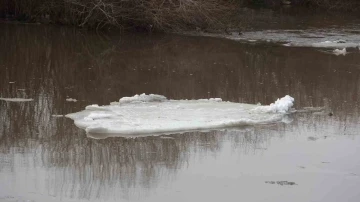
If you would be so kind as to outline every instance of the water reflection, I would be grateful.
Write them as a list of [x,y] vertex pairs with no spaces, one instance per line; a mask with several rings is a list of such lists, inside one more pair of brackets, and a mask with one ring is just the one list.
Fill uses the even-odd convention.
[[[346,135],[357,135],[359,130],[360,70],[358,53],[340,57],[326,54],[315,49],[278,47],[271,45],[246,45],[219,39],[170,35],[135,35],[101,34],[68,28],[34,25],[22,25],[0,24],[1,33],[0,42],[0,97],[14,97],[33,98],[34,102],[16,103],[0,101],[0,188],[0,198],[10,197],[53,200],[61,199],[90,200],[142,199],[159,189],[170,186],[177,176],[192,164],[200,163],[202,158],[210,156],[217,158],[230,142],[233,152],[245,155],[257,155],[265,152],[274,137],[285,139],[300,136],[320,137]],[[107,104],[124,96],[131,96],[138,93],[152,93],[161,94],[173,99],[191,99],[219,97],[229,101],[267,104],[286,94],[292,95],[296,102],[295,108],[325,106],[334,113],[333,117],[306,113],[294,115],[294,122],[288,125],[276,125],[252,127],[237,132],[225,131],[179,134],[168,137],[152,137],[132,139],[114,138],[96,140],[87,138],[83,131],[77,129],[71,120],[51,116],[55,114],[65,114],[81,110],[88,104]],[[65,98],[76,98],[79,102],[66,102]]]

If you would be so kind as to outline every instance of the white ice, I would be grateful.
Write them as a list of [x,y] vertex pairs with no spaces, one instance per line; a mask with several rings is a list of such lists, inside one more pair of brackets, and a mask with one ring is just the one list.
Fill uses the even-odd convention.
[[119,102],[114,102],[109,105],[104,106],[92,105],[88,106],[82,111],[66,115],[66,117],[73,119],[76,126],[86,130],[88,136],[102,138],[112,136],[134,137],[141,136],[188,132],[189,131],[204,131],[214,129],[234,128],[242,126],[273,123],[282,121],[293,105],[294,99],[288,95],[278,100],[273,104],[261,106],[252,104],[225,102],[218,98],[194,100],[168,100],[165,96],[151,94],[149,95],[142,94],[131,97],[120,98]]
[[0,98],[0,100],[6,101],[9,102],[26,102],[33,101],[33,99],[19,98]]
[[65,115],[54,114],[50,116],[54,117],[58,117],[56,118],[60,117],[64,117]]
[[346,48],[355,48],[360,46],[360,43],[356,42],[348,42],[344,40],[325,41],[318,41],[314,42],[311,40],[298,40],[300,41],[290,42],[282,45],[285,45],[283,46],[306,47],[325,48],[337,48],[341,49]]
[[165,96],[153,94],[147,95],[143,93],[144,94],[138,95],[137,95],[130,97],[124,97],[119,100],[119,103],[122,104],[129,103],[146,102],[159,102],[167,100],[167,98]]
[[359,46],[360,46],[360,43],[348,42],[347,42],[343,40],[337,40],[335,41],[327,41],[317,42],[312,44],[312,47],[325,48],[355,48]]
[[346,53],[347,53],[346,48],[342,48],[344,49],[337,49],[333,50],[333,53],[338,56],[340,55],[344,55],[345,57]]
[[[224,37],[232,40],[247,41],[251,42],[258,41],[280,43],[285,46],[300,47],[330,48],[360,48],[360,37],[357,33],[360,29],[359,27],[345,27],[341,29],[334,28],[324,29],[317,29],[293,30],[295,29],[287,30],[273,30],[251,31],[243,31],[241,35],[240,35],[235,32],[231,35],[217,34],[202,33],[201,35],[207,36],[220,37]],[[199,33],[194,34],[198,35]]]
[[259,106],[254,109],[254,111],[268,113],[287,113],[292,106],[293,106],[294,98],[288,95],[286,95],[286,96],[280,99],[278,99],[273,103],[269,104],[271,105]]

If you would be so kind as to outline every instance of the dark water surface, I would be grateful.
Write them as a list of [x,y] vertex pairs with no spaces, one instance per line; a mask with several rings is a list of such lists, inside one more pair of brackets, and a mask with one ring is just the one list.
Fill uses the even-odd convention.
[[[355,51],[345,56],[335,56],[320,49],[300,47],[285,47],[272,44],[245,44],[223,39],[170,35],[146,35],[102,34],[69,28],[62,28],[49,26],[0,24],[0,98],[33,98],[31,102],[8,102],[0,100],[0,201],[150,201],[306,201],[360,201],[360,53]],[[234,102],[257,103],[269,104],[278,98],[288,94],[295,98],[295,108],[312,107],[326,107],[325,113],[293,113],[292,123],[250,127],[241,131],[215,131],[207,133],[191,133],[131,139],[119,138],[110,138],[99,140],[88,138],[83,130],[78,129],[70,119],[54,116],[76,112],[91,104],[105,105],[122,97],[142,93],[152,93],[164,95],[171,99],[195,99],[217,97]],[[68,102],[67,98],[77,99],[77,102]]]

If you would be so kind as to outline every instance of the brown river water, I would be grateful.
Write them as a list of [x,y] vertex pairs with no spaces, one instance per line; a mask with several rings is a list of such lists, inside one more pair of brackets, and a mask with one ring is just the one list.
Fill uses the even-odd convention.
[[[313,201],[335,202],[339,201],[360,202],[360,51],[353,47],[346,55],[335,56],[330,49],[307,47],[288,47],[273,43],[251,43],[214,37],[190,36],[171,34],[145,34],[101,33],[70,28],[45,25],[0,24],[0,98],[32,98],[30,102],[16,102],[0,100],[0,202],[105,201],[145,201],[149,202],[172,201],[265,201],[269,202],[290,201],[296,202]],[[282,123],[247,127],[243,130],[228,130],[130,138],[114,137],[100,140],[87,137],[85,131],[76,127],[71,119],[59,116],[79,111],[89,104],[106,105],[125,96],[131,96],[141,93],[151,93],[163,95],[171,99],[194,99],[218,97],[231,102],[270,104],[278,98],[289,95],[295,98],[295,110],[307,107],[324,107],[323,111],[290,114],[290,123]],[[351,31],[350,41],[359,42],[355,32]],[[346,37],[346,32],[341,31],[340,36]],[[78,100],[73,102],[69,98]]]

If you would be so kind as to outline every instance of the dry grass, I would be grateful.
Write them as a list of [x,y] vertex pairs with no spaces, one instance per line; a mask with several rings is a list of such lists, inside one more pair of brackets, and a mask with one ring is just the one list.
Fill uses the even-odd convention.
[[306,0],[306,2],[307,2],[311,5],[322,8],[332,10],[339,10],[356,11],[360,10],[360,1],[358,0]]
[[[83,27],[100,28],[111,26],[115,26],[123,28],[139,28],[144,31],[157,30],[161,30],[165,31],[172,30],[205,29],[212,30],[217,29],[224,30],[240,19],[235,18],[239,8],[245,4],[264,2],[270,5],[281,4],[281,0],[2,0],[0,3],[0,16],[14,16],[17,20],[40,21],[67,24],[71,24]],[[360,0],[290,0],[295,5],[307,5],[311,7],[317,7],[335,10],[360,10]]]
[[199,27],[207,27],[209,26],[218,27],[224,24],[226,19],[235,12],[243,0],[20,0],[14,1],[8,0],[4,0],[3,5],[0,4],[0,12],[5,13],[10,13],[18,17],[23,17],[33,21],[46,19],[55,22],[60,22],[68,24],[74,24],[85,27],[93,27],[100,28],[106,26],[131,27],[141,27],[145,29],[156,29],[160,30],[177,29],[183,29]]
[[153,29],[153,28],[161,30],[174,29],[183,29],[192,26],[217,26],[222,23],[221,19],[233,12],[236,7],[234,1],[226,0],[130,0],[94,0],[90,1],[84,0],[66,0],[70,7],[76,10],[80,19],[79,26],[103,26],[108,25],[125,26],[129,25],[134,26],[139,26],[148,29]]
[[358,0],[248,0],[247,2],[254,5],[265,6],[269,6],[269,7],[282,5],[285,2],[291,2],[292,5],[306,6],[309,8],[319,8],[327,10],[338,10],[355,11],[360,10],[360,1]]

